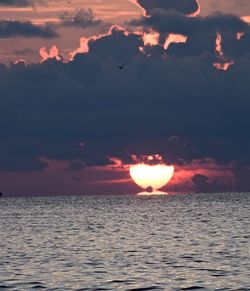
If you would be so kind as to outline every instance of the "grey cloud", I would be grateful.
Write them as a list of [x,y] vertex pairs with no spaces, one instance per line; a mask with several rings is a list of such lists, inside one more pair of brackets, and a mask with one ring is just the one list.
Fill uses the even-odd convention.
[[[158,47],[147,47],[147,55],[138,50],[143,44],[140,36],[135,34],[127,35],[116,27],[110,35],[91,41],[89,53],[79,54],[69,63],[53,60],[49,60],[41,64],[33,64],[25,66],[0,67],[0,127],[2,139],[0,143],[0,162],[2,170],[42,170],[44,166],[33,162],[40,161],[39,157],[68,161],[72,169],[86,165],[103,165],[112,164],[111,156],[119,157],[125,162],[131,162],[130,155],[134,153],[139,155],[157,153],[164,156],[169,162],[189,164],[193,159],[212,158],[218,163],[228,165],[242,159],[250,166],[250,156],[249,152],[250,140],[249,134],[250,122],[248,111],[250,104],[248,96],[250,89],[249,77],[250,71],[250,49],[235,59],[235,65],[225,72],[216,70],[212,64],[215,57],[214,51],[203,51],[180,57],[166,54],[166,51]],[[122,62],[126,63],[123,71],[116,68]],[[235,176],[246,168],[241,166],[235,172]],[[229,20],[229,31],[234,30]],[[78,145],[84,140],[84,148]],[[214,45],[214,39],[211,39],[211,46]],[[222,21],[215,18],[216,23]],[[173,140],[172,136],[179,136]],[[248,183],[245,188],[250,187]]]
[[[193,56],[204,53],[213,53],[215,49],[215,41],[217,32],[220,32],[222,36],[222,41],[223,51],[225,48],[225,53],[234,56],[246,54],[249,52],[250,26],[238,17],[233,15],[229,15],[217,14],[206,17],[199,17],[191,18],[181,14],[171,12],[169,13],[162,10],[157,10],[152,14],[150,18],[144,17],[139,20],[135,20],[130,23],[133,25],[142,26],[148,29],[153,29],[159,31],[161,34],[161,42],[163,44],[170,33],[186,35],[188,38],[186,44],[176,44],[172,43],[169,47],[168,54],[178,56]],[[240,41],[236,41],[236,34],[239,32],[244,32],[244,35]]]
[[137,0],[138,4],[143,7],[146,11],[148,15],[151,15],[154,10],[160,8],[165,11],[174,11],[185,14],[191,14],[197,11],[199,7],[197,1],[195,0],[153,0],[155,1],[149,0]]
[[205,17],[197,17],[193,18],[177,13],[170,12],[166,12],[162,10],[156,10],[151,16],[150,18],[146,17],[143,17],[139,20],[134,20],[129,24],[136,25],[151,28],[153,28],[160,32],[164,34],[174,33],[179,34],[190,35],[201,32],[206,33],[212,30],[215,31],[221,31],[219,32],[230,31],[236,33],[240,31],[247,31],[250,26],[238,17],[233,15],[229,15],[217,14]]
[[29,6],[33,4],[33,0],[0,0],[0,5],[7,6],[13,6],[22,7]]
[[139,54],[139,47],[143,46],[143,42],[141,38],[137,35],[132,34],[127,36],[120,30],[115,27],[111,30],[111,35],[95,40],[91,40],[89,44],[89,53],[92,55],[97,55],[103,58],[110,58],[119,62],[123,63],[131,60],[135,56]]
[[64,12],[60,17],[61,20],[63,25],[74,26],[78,27],[85,28],[100,26],[105,26],[107,29],[107,24],[106,24],[102,21],[97,19],[95,15],[92,10],[93,9],[87,9],[79,8],[81,9],[77,9],[74,13],[66,12]]
[[231,190],[228,186],[223,183],[218,180],[220,179],[212,179],[212,181],[210,181],[209,177],[206,176],[201,174],[197,174],[192,177],[192,181],[194,185],[192,190],[199,193],[200,192],[211,192],[209,193],[225,191],[226,188],[228,192],[230,190]]
[[50,38],[54,38],[58,36],[58,34],[49,26],[39,26],[35,25],[28,21],[15,21],[3,20],[1,21],[0,22],[0,38],[21,37],[32,38],[30,37]]
[[0,6],[7,6],[24,7],[33,6],[33,7],[37,4],[44,4],[42,5],[46,4],[46,1],[44,0],[0,0]]

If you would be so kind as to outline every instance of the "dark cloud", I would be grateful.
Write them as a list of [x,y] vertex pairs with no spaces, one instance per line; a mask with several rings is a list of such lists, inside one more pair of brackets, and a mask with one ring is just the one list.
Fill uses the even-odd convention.
[[248,192],[250,188],[249,185],[250,166],[249,163],[243,162],[243,160],[234,162],[232,172],[234,175],[236,183],[236,189],[241,192]]
[[22,7],[29,6],[33,4],[33,1],[31,0],[0,0],[0,5],[7,6],[13,6]]
[[235,58],[242,57],[240,56],[249,54],[250,38],[250,30],[248,27],[248,30],[244,32],[244,33],[239,40],[240,41],[235,41],[235,35],[225,32],[223,35],[223,43],[222,43],[225,54],[231,56]]
[[[0,162],[2,170],[40,170],[44,168],[41,157],[51,159],[67,161],[71,170],[80,170],[87,165],[111,165],[115,162],[109,157],[116,157],[131,163],[131,154],[144,155],[158,153],[171,163],[190,165],[194,159],[212,158],[219,164],[227,165],[231,170],[231,164],[243,159],[246,165],[235,168],[231,171],[240,184],[239,173],[250,165],[250,138],[248,133],[250,128],[250,118],[248,113],[250,85],[249,79],[250,69],[250,47],[242,53],[235,54],[235,64],[227,71],[221,71],[213,68],[213,62],[216,57],[214,50],[216,36],[208,37],[208,50],[203,49],[180,57],[168,54],[161,46],[147,47],[146,53],[141,50],[143,42],[139,34],[130,34],[118,28],[113,28],[110,35],[90,40],[88,53],[77,54],[73,60],[67,63],[50,59],[41,64],[0,66],[0,128],[2,139],[0,143]],[[188,36],[195,33],[209,35],[211,27],[221,29],[224,35],[236,32],[239,28],[248,29],[239,19],[221,16],[212,18],[198,19],[185,27]],[[197,177],[193,180],[197,190],[218,188],[220,184],[205,177]],[[170,32],[166,25],[161,25],[153,19],[142,20],[146,27],[152,26],[161,32]],[[116,67],[122,63],[126,63],[123,71]],[[229,44],[223,44],[225,50]],[[245,187],[250,189],[250,182]],[[189,43],[180,45],[186,47]],[[79,145],[83,140],[84,146]]]
[[33,6],[38,3],[40,4],[44,4],[47,2],[44,0],[0,0],[0,6],[9,6],[22,7]]
[[50,38],[54,38],[58,36],[58,34],[49,26],[39,26],[35,25],[28,21],[15,21],[3,20],[1,21],[0,22],[0,38],[21,37],[32,38],[30,37]]
[[225,191],[226,188],[228,192],[230,190],[231,190],[230,188],[218,179],[212,179],[212,181],[206,176],[201,174],[197,174],[192,177],[192,181],[194,185],[192,190],[199,193],[200,192],[218,192]]
[[199,6],[196,0],[153,0],[155,1],[149,0],[137,0],[137,3],[146,10],[147,15],[151,15],[154,10],[159,8],[165,11],[174,11],[185,14],[191,14],[195,12],[199,9]]
[[108,24],[105,23],[97,18],[93,12],[92,9],[87,9],[79,8],[81,9],[77,9],[74,13],[66,12],[59,16],[61,20],[63,25],[70,26],[74,26],[82,28],[100,27],[104,27],[106,29],[108,28]]
[[[196,17],[194,18],[176,13],[168,13],[161,10],[157,11],[154,11],[150,18],[146,17],[131,22],[132,25],[141,26],[158,31],[162,34],[160,38],[162,45],[170,33],[188,36],[186,44],[178,44],[172,43],[168,49],[168,54],[176,56],[196,56],[203,53],[209,53],[213,54],[215,49],[215,41],[218,31],[222,36],[222,41],[223,51],[225,48],[225,53],[231,56],[238,56],[249,53],[250,37],[250,26],[238,17],[233,15],[216,14],[208,17]],[[237,41],[236,37],[238,32],[245,33],[239,41]]]
[[137,55],[139,55],[139,47],[143,46],[143,42],[141,38],[137,35],[132,34],[128,35],[124,34],[125,31],[115,27],[111,30],[111,34],[105,37],[94,40],[89,41],[89,51],[90,55],[95,55],[99,57],[107,59],[108,58],[112,59],[118,62],[124,63],[129,61]]
[[73,171],[80,171],[85,168],[88,167],[95,166],[99,166],[114,165],[114,163],[110,158],[103,156],[103,153],[98,154],[97,152],[90,153],[92,152],[88,149],[85,151],[85,149],[82,153],[81,157],[82,159],[81,160],[79,159],[70,161],[70,162],[67,168]]

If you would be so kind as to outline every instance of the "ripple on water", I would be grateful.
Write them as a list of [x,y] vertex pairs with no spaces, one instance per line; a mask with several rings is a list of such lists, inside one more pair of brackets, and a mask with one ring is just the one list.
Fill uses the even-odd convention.
[[248,272],[250,265],[248,254],[248,240],[250,236],[250,222],[248,218],[250,210],[250,195],[246,193],[220,194],[172,195],[161,197],[133,197],[129,196],[85,197],[4,198],[0,200],[0,218],[0,290],[60,290],[67,291],[76,290],[80,291],[105,290],[200,290],[250,290]]
[[126,289],[126,291],[141,291],[156,290],[164,290],[158,286],[147,286],[149,287],[136,288],[130,289]]
[[182,288],[179,290],[197,290],[204,289],[204,287],[200,286],[192,286],[190,287]]

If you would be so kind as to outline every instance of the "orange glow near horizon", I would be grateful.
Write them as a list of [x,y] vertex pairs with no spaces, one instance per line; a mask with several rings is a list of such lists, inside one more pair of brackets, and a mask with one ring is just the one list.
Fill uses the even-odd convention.
[[217,32],[215,48],[215,52],[216,52],[218,58],[218,62],[214,62],[213,65],[216,69],[220,70],[224,70],[225,71],[229,69],[234,63],[234,61],[229,61],[225,56],[222,47],[222,37],[221,33]]
[[142,13],[144,17],[148,17],[147,14],[146,10],[136,1],[138,0],[128,0],[131,2],[141,9],[142,11]]
[[233,64],[234,66],[234,62],[233,61],[229,61],[231,62],[223,63],[216,62],[213,64],[216,69],[221,70],[227,71]]
[[155,46],[159,44],[160,33],[152,30],[150,32],[146,33],[147,32],[143,33],[142,39],[143,37],[144,46],[148,45],[153,46]]
[[72,61],[76,55],[76,54],[81,53],[87,53],[89,52],[89,48],[88,43],[90,39],[91,38],[81,37],[80,40],[80,46],[69,54],[69,60]]
[[196,17],[200,15],[201,11],[201,7],[198,1],[199,0],[196,0],[198,7],[198,9],[194,12],[186,16],[191,17]]
[[53,45],[49,50],[49,52],[47,52],[46,47],[42,47],[40,48],[39,53],[42,59],[41,62],[43,62],[49,59],[55,59],[59,61],[60,60],[62,60],[62,58],[59,53],[59,50],[56,45]]
[[217,33],[216,41],[216,45],[215,50],[219,57],[224,58],[224,54],[222,50],[222,37],[220,33]]
[[246,22],[249,23],[250,23],[250,16],[242,16],[241,19]]
[[141,163],[142,164],[132,165],[130,167],[130,173],[131,177],[136,184],[140,187],[144,189],[147,189],[148,187],[152,187],[152,190],[155,191],[159,190],[169,182],[173,176],[174,172],[174,166],[168,166],[163,164],[153,165],[149,165]]
[[184,35],[178,34],[176,34],[170,33],[166,40],[164,45],[164,49],[167,50],[170,44],[173,43],[186,43],[188,37]]

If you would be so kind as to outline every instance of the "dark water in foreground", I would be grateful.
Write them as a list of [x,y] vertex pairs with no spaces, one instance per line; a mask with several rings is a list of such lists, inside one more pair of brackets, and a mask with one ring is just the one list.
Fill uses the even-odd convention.
[[120,197],[116,196],[102,197],[6,198],[0,199],[0,290],[7,290],[97,290],[199,290],[250,290],[250,263],[249,258],[250,242],[250,194],[234,194],[171,195],[164,197]]

